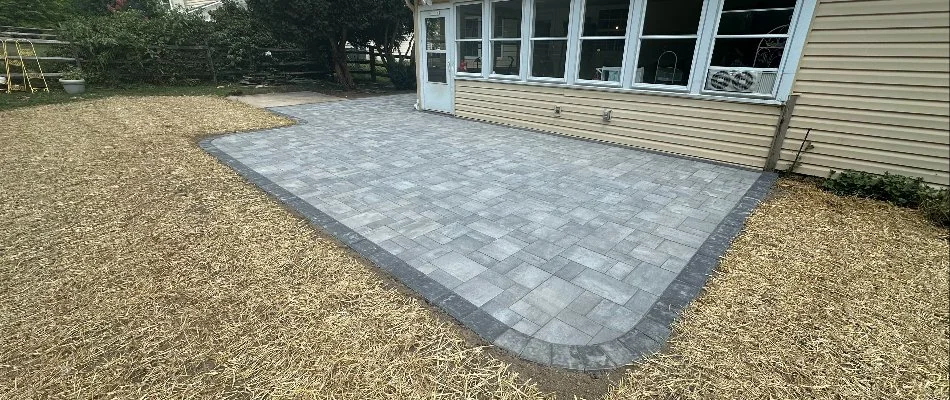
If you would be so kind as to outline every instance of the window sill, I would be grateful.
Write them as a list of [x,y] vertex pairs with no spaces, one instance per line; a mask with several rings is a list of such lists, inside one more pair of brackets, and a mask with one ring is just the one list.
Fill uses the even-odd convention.
[[504,79],[501,77],[494,77],[486,78],[474,76],[467,76],[457,75],[456,79],[462,81],[467,81],[488,82],[528,86],[552,87],[607,92],[638,94],[665,97],[672,97],[745,104],[750,104],[776,106],[781,106],[783,102],[773,99],[725,96],[709,94],[700,94],[672,91],[665,91],[653,89],[633,88],[623,88],[607,86],[595,86],[580,84],[571,85],[561,82],[519,81],[512,77]]

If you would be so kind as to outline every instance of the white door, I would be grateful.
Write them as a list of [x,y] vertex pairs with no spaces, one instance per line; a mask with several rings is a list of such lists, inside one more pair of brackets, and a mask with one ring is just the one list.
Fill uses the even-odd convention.
[[452,56],[450,52],[450,46],[454,42],[452,25],[446,22],[451,20],[449,14],[452,8],[430,9],[421,12],[422,24],[422,80],[422,109],[449,113],[453,112],[453,81]]

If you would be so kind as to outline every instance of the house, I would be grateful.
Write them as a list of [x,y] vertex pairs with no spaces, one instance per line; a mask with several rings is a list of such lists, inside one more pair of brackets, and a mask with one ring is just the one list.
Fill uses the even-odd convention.
[[174,10],[182,10],[187,12],[200,13],[206,20],[210,20],[210,12],[222,6],[222,0],[168,0],[167,2],[170,8]]
[[943,0],[435,0],[415,7],[420,57],[418,107],[473,119],[763,169],[787,169],[799,157],[795,172],[826,177],[831,170],[854,169],[877,173],[889,172],[918,177],[936,185],[950,186],[950,38],[950,4]]

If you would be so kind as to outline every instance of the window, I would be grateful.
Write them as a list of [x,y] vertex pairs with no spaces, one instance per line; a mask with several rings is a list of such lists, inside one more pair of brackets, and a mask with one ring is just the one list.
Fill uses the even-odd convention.
[[425,46],[427,54],[427,81],[433,83],[447,83],[447,74],[446,67],[447,57],[445,31],[445,19],[440,16],[435,18],[425,18],[426,37],[425,35],[426,42]]
[[570,19],[570,0],[535,0],[535,9],[532,35],[531,40],[532,51],[530,76],[564,79],[567,54],[568,28]]
[[634,82],[676,86],[686,86],[690,78],[704,0],[648,0],[647,2],[634,77]]
[[710,64],[704,88],[711,91],[759,94],[772,94],[777,80],[781,63],[789,37],[790,27],[797,0],[724,0],[710,60]]
[[786,63],[794,70],[794,64],[785,61],[792,42],[799,51],[815,6],[815,1],[789,0],[458,0],[467,2],[456,6],[458,77],[482,76],[492,78],[670,92],[763,99],[786,99],[791,88]]
[[583,80],[619,84],[626,39],[627,21],[630,5],[630,0],[586,0],[582,31],[579,43],[579,65],[577,73],[578,79]]
[[482,74],[482,68],[482,3],[459,5],[457,8],[457,44],[458,64],[457,72],[462,73]]
[[492,2],[493,25],[491,42],[493,59],[491,73],[495,75],[520,76],[521,28],[522,6],[521,0],[508,0]]

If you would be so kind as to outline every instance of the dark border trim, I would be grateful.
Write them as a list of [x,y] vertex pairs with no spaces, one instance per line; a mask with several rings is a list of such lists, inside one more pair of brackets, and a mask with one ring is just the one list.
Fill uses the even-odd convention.
[[[635,327],[616,339],[594,345],[572,345],[554,344],[528,336],[509,327],[436,281],[423,274],[402,260],[224,152],[212,143],[219,135],[200,140],[199,147],[225,164],[272,197],[297,211],[315,227],[329,234],[423,297],[428,302],[437,306],[485,340],[522,358],[541,364],[575,370],[591,371],[617,368],[645,357],[662,349],[671,333],[671,325],[683,310],[700,292],[725,251],[742,228],[744,220],[766,195],[778,177],[773,173],[763,173],[707,239],[684,268]],[[284,114],[277,113],[302,123],[306,121]]]

